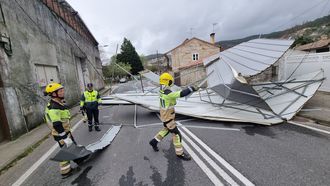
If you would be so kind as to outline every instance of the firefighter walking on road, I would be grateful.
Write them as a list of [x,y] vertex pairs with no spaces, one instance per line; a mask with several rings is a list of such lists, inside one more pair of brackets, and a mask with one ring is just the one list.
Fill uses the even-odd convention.
[[[47,106],[45,110],[45,117],[48,125],[51,130],[51,134],[58,143],[61,148],[66,145],[68,147],[74,143],[76,143],[72,135],[71,131],[71,127],[69,122],[70,116],[70,112],[68,108],[64,102],[64,88],[61,84],[57,83],[51,83],[46,86],[45,91],[45,95],[51,96],[51,99]],[[69,175],[72,170],[70,163],[70,161],[61,161],[60,164],[60,172],[63,177]]]
[[160,86],[161,84],[160,93],[160,117],[163,123],[164,128],[160,130],[157,134],[149,143],[152,147],[154,151],[159,151],[157,144],[165,137],[170,133],[172,133],[172,137],[173,143],[177,157],[183,160],[189,161],[192,158],[188,154],[184,153],[182,143],[182,138],[181,134],[176,125],[175,120],[175,111],[174,107],[176,104],[176,99],[178,98],[187,96],[196,90],[196,87],[190,86],[186,89],[180,91],[172,92],[170,88],[174,82],[173,76],[168,73],[163,73],[160,77]]
[[94,119],[94,126],[96,131],[100,131],[101,130],[99,126],[99,108],[98,108],[101,103],[101,99],[99,94],[98,91],[97,91],[93,89],[93,85],[92,83],[88,83],[87,86],[87,90],[82,94],[80,102],[80,110],[82,111],[86,111],[87,116],[88,120],[88,125],[89,131],[92,131],[93,127],[93,117]]

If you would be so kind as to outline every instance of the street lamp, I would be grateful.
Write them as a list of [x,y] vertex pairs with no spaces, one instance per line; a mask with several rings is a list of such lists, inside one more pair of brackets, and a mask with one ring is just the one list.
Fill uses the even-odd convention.
[[102,45],[94,46],[98,49],[101,48],[105,48],[109,46],[108,44],[104,44],[106,45]]

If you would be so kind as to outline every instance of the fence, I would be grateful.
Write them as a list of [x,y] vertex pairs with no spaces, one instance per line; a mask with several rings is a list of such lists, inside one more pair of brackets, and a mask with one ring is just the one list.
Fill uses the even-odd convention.
[[285,57],[279,64],[279,75],[278,73],[279,80],[286,80],[289,76],[293,77],[317,71],[323,68],[324,72],[325,79],[319,90],[323,91],[330,92],[330,52],[325,52],[323,53],[309,53],[297,55],[293,55]]

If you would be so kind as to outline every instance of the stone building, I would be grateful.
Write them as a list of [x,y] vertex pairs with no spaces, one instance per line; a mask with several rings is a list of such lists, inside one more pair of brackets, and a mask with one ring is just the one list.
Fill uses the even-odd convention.
[[204,41],[200,39],[194,37],[190,39],[187,39],[181,44],[166,53],[167,58],[169,61],[170,70],[173,72],[175,79],[175,83],[178,85],[184,86],[199,80],[205,77],[206,73],[203,64],[203,59],[218,53],[220,52],[220,47],[214,44],[214,34],[211,34],[211,41],[212,43]]
[[329,40],[326,36],[324,37],[323,37],[319,40],[318,41],[303,45],[296,47],[295,50],[298,50],[307,52],[312,53],[316,53],[329,52],[330,50],[330,38]]
[[65,86],[66,101],[69,106],[77,104],[86,83],[93,82],[97,90],[104,87],[98,43],[82,20],[77,12],[64,0],[31,0],[27,1],[21,0],[0,0],[0,109],[0,141],[7,139],[14,139],[25,133],[44,122],[44,109],[48,98],[43,95],[43,90],[50,81],[59,82]]

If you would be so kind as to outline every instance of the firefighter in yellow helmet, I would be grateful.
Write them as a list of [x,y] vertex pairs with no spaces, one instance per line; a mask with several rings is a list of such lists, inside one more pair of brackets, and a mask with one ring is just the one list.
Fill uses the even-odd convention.
[[[46,86],[45,91],[45,95],[51,96],[51,99],[47,106],[45,110],[45,116],[47,123],[51,129],[51,133],[54,138],[58,143],[61,148],[66,145],[68,148],[71,144],[75,142],[71,133],[71,129],[69,121],[70,117],[70,113],[68,108],[64,102],[64,88],[61,84],[57,83],[51,83]],[[61,161],[60,164],[60,172],[63,177],[69,175],[72,170],[70,165],[70,161]]]
[[196,91],[196,87],[190,86],[182,91],[172,92],[170,88],[173,84],[174,80],[172,76],[168,73],[163,73],[160,77],[160,86],[161,84],[160,93],[160,117],[163,123],[164,128],[160,130],[157,134],[149,143],[152,147],[154,151],[159,151],[157,144],[165,137],[170,133],[172,133],[172,137],[175,150],[177,157],[181,159],[187,161],[192,159],[188,154],[184,153],[182,145],[182,138],[181,134],[176,125],[175,120],[175,111],[174,107],[176,104],[176,99],[182,97],[186,96],[195,91]]

